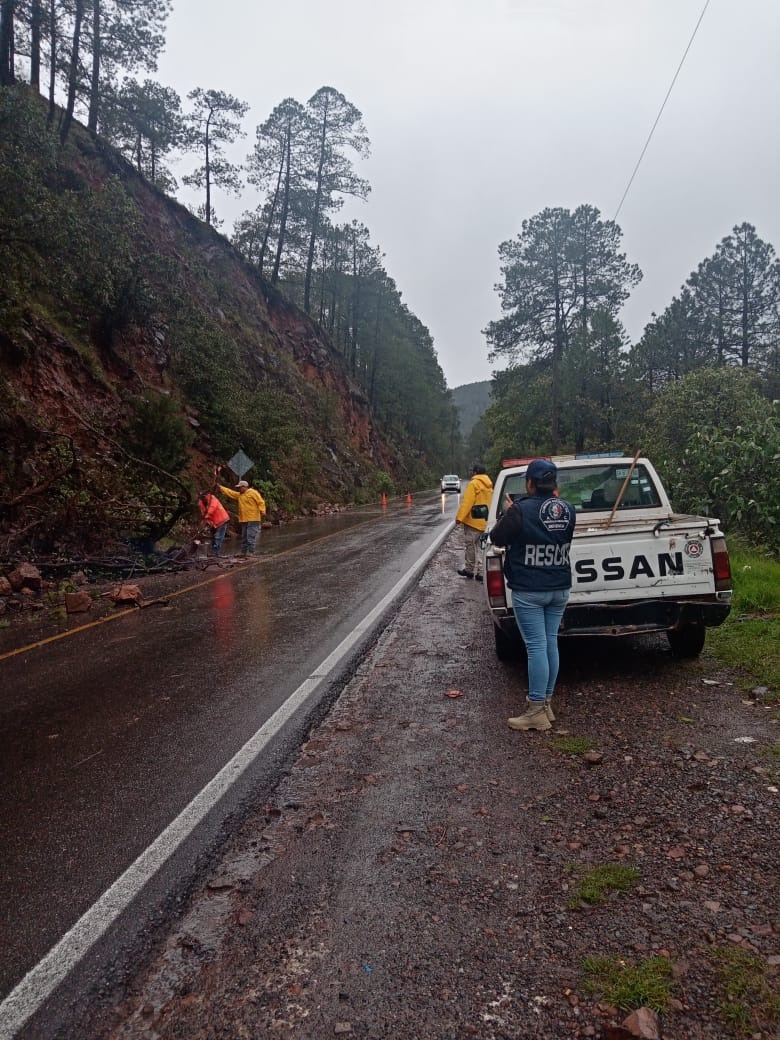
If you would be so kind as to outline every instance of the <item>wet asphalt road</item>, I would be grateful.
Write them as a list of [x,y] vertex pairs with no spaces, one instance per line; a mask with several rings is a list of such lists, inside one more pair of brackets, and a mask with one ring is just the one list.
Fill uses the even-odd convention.
[[[351,514],[264,532],[257,562],[171,600],[169,607],[138,612],[0,662],[0,997],[4,997],[363,618],[453,520],[458,498],[431,494],[377,513]],[[273,768],[284,765],[280,750]]]

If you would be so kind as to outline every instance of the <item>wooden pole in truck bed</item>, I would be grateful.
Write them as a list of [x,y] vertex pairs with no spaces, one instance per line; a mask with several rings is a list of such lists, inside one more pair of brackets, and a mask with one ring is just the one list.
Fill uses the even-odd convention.
[[612,521],[625,493],[628,483],[636,465],[640,454],[640,449],[637,448],[627,474],[624,480],[619,493],[613,506],[612,511],[608,519],[604,525],[605,529],[611,525]]

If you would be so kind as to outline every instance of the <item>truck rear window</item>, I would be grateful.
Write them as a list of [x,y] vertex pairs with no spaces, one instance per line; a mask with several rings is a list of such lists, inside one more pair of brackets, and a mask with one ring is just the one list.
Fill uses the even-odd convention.
[[[558,469],[558,485],[561,497],[570,502],[578,512],[601,511],[613,508],[629,470],[629,464],[593,464],[576,468]],[[645,467],[640,464],[634,468],[619,506],[620,510],[660,506],[660,500],[654,483]],[[511,474],[505,479],[504,494],[512,498],[525,493],[525,479],[523,474]]]

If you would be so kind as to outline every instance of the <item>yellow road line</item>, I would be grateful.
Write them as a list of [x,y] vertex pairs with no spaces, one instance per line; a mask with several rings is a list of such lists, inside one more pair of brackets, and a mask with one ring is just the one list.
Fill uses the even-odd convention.
[[[225,578],[270,560],[274,560],[332,537],[343,532],[339,531],[327,534],[277,553],[250,561],[246,564],[219,574],[200,582],[164,595],[158,598],[172,599],[207,586],[218,580]],[[29,651],[43,647],[51,643],[115,620],[138,612],[139,607],[131,607],[117,613],[109,615],[4,653],[0,655],[0,662]],[[375,515],[352,526],[357,527],[377,517]]]

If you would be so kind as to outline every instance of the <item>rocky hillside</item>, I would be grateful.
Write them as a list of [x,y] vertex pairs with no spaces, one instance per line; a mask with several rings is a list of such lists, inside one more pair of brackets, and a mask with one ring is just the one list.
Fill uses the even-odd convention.
[[63,149],[49,130],[37,101],[23,93],[4,92],[0,100],[0,135],[11,144],[0,161],[0,261],[8,276],[0,285],[0,436],[6,449],[0,459],[0,558],[31,548],[50,552],[68,542],[98,542],[121,535],[157,537],[191,512],[196,489],[211,482],[214,466],[241,448],[257,463],[247,477],[260,486],[275,512],[306,512],[320,503],[372,500],[393,483],[412,485],[428,478],[425,459],[409,449],[397,433],[392,444],[373,419],[365,396],[350,380],[342,360],[313,322],[260,279],[221,235],[146,182],[119,155],[78,128]]

